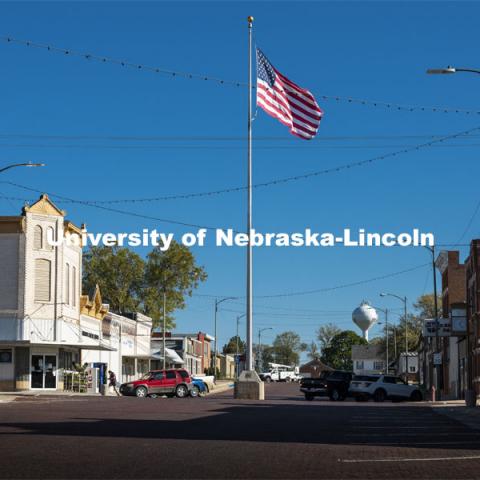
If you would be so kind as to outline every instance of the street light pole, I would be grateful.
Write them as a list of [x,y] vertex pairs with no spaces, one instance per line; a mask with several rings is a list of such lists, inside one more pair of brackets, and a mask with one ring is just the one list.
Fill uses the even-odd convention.
[[27,163],[20,163],[8,165],[4,167],[0,168],[0,173],[1,173],[9,169],[17,167],[43,167],[46,165],[42,163],[35,163],[29,162]]
[[216,376],[216,370],[217,354],[218,350],[217,347],[218,343],[217,336],[217,319],[218,305],[225,301],[230,300],[236,299],[236,297],[225,297],[219,300],[217,298],[215,299],[214,316],[214,336],[215,340],[214,355],[212,359],[212,365],[213,375]]
[[405,329],[405,369],[407,384],[408,382],[408,330],[407,307],[407,297],[402,297],[395,294],[389,293],[380,293],[380,296],[384,297],[387,296],[391,296],[398,299],[404,303],[404,307]]
[[273,330],[273,328],[271,327],[265,327],[267,328],[259,329],[258,334],[258,361],[257,363],[258,367],[257,367],[260,372],[261,370],[262,368],[263,370],[263,362],[261,358],[262,349],[261,344],[261,333],[264,331],[269,330]]

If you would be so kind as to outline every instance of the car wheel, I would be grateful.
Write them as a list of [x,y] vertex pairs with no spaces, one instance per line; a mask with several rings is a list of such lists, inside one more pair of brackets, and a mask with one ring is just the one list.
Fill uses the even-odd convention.
[[286,377],[285,381],[288,383],[292,382],[291,381],[291,378],[290,377]]
[[267,383],[271,383],[272,381],[271,377],[266,377],[265,382]]
[[336,388],[331,391],[329,396],[330,400],[335,401],[339,401],[341,398],[340,392],[339,392]]
[[136,388],[135,393],[136,397],[140,398],[144,398],[147,397],[148,392],[146,387],[141,386]]
[[175,395],[179,398],[185,398],[188,394],[188,388],[184,385],[178,385],[175,391]]
[[374,398],[373,396],[375,402],[384,402],[386,398],[386,394],[385,390],[381,389],[380,389],[376,391],[375,390],[374,396]]
[[198,397],[200,395],[200,391],[198,387],[194,385],[190,391],[190,396],[193,397]]
[[412,392],[411,397],[410,396],[411,401],[422,401],[423,399],[422,393],[418,390],[414,390],[416,391]]
[[306,400],[309,401],[313,401],[314,397],[314,396],[310,394],[306,394],[305,397]]

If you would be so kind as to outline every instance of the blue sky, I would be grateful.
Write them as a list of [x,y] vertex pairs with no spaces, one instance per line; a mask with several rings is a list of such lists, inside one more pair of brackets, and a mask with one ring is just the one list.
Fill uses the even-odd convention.
[[[309,143],[290,136],[286,128],[260,110],[254,123],[254,183],[308,172],[365,159],[427,141],[427,135],[445,135],[480,126],[480,115],[397,110],[321,99],[321,95],[351,97],[415,105],[442,105],[480,111],[478,94],[480,78],[474,75],[427,76],[426,67],[451,65],[476,67],[479,6],[473,2],[299,3],[223,3],[151,2],[141,3],[1,2],[0,7],[0,34],[173,70],[199,73],[246,82],[246,15],[255,15],[255,42],[282,73],[314,93],[325,112],[317,139]],[[40,160],[48,165],[42,169],[14,169],[0,179],[79,199],[135,198],[212,190],[243,185],[246,180],[246,154],[244,141],[226,139],[245,136],[247,89],[205,81],[175,78],[0,41],[1,75],[0,164]],[[337,173],[254,191],[254,226],[261,231],[340,231],[345,227],[397,232],[418,228],[435,233],[438,244],[458,241],[479,200],[476,179],[480,169],[477,158],[480,142],[475,136]],[[429,262],[429,253],[423,249],[337,249],[255,249],[254,292],[259,296],[337,286],[392,273]],[[263,335],[267,341],[288,328],[299,332],[305,342],[312,340],[319,325],[331,321],[343,328],[351,327],[351,311],[365,298],[380,306],[401,309],[399,303],[378,298],[382,290],[413,298],[431,291],[432,278],[427,266],[403,275],[330,292],[283,298],[256,299],[255,328],[274,327]],[[116,205],[120,209],[190,223],[242,229],[245,223],[245,193],[232,193],[208,198]],[[199,263],[205,266],[210,279],[196,292],[203,295],[245,295],[244,249],[215,248],[211,243],[207,247],[193,249]],[[149,227],[180,235],[186,228],[59,202],[74,223],[86,222],[90,231],[136,231]],[[213,331],[213,298],[196,295],[177,316],[178,331]],[[219,341],[223,344],[235,331],[235,316],[243,311],[242,301],[223,302],[219,318]],[[18,214],[22,201],[0,199],[1,215]],[[5,184],[0,188],[3,196],[34,199],[35,195]],[[480,234],[476,218],[464,241]],[[144,137],[180,137],[173,140],[148,140]],[[136,137],[122,140],[110,137]]]

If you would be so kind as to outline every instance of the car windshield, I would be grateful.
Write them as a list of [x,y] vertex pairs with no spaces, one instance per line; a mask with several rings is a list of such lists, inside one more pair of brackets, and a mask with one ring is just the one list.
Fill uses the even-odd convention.
[[148,380],[152,375],[152,373],[151,372],[147,372],[149,373],[145,373],[142,377],[141,375],[140,380]]

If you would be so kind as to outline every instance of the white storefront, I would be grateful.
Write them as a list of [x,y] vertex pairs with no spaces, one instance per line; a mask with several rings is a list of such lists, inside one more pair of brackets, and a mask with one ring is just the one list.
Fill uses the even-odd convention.
[[56,207],[44,194],[34,205],[24,207],[21,216],[0,216],[0,391],[27,390],[63,390],[63,372],[80,361],[81,349],[86,348],[98,350],[111,348],[102,343],[101,322],[85,321],[80,314],[82,247],[63,243],[57,246],[51,246],[47,240],[48,235],[55,239],[63,239],[67,233],[79,233],[80,229],[65,219],[65,212]]

